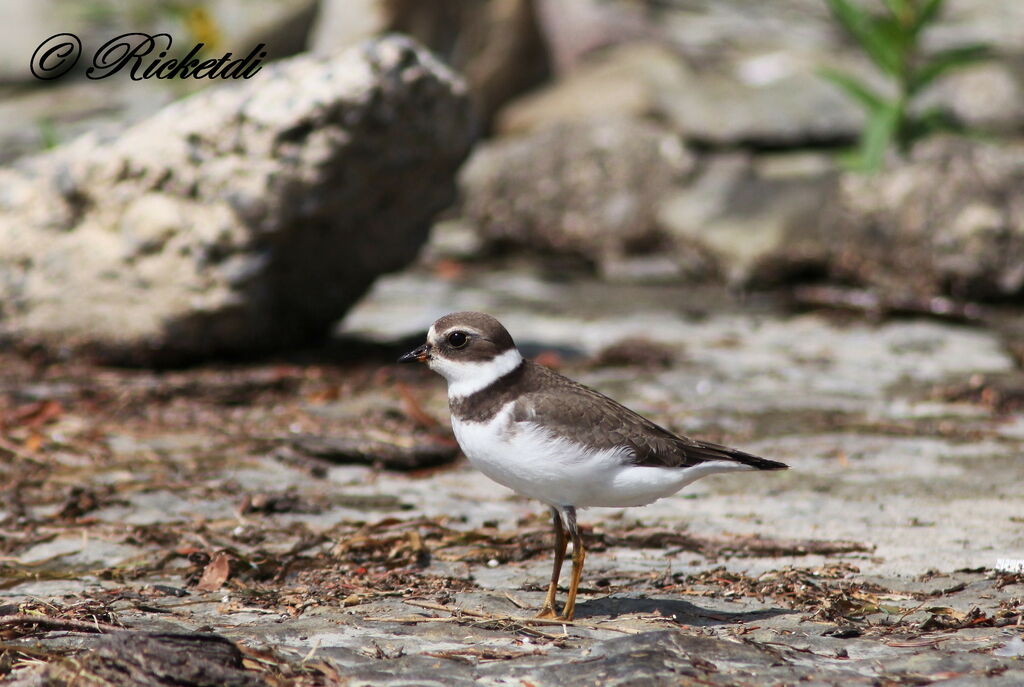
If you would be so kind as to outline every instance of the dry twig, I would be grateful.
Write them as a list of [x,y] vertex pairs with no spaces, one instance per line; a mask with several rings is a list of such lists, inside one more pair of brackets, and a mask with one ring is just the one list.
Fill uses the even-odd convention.
[[62,630],[99,633],[120,631],[125,628],[96,621],[91,622],[79,620],[55,618],[43,616],[24,614],[15,614],[0,616],[0,629],[6,626],[35,625],[51,630]]
[[518,625],[528,626],[533,625],[568,626],[599,630],[608,630],[628,634],[639,634],[639,630],[612,626],[596,623],[555,619],[513,616],[494,615],[471,610],[454,608],[435,603],[412,600],[404,600],[405,604],[432,610],[443,611],[458,615],[469,616],[486,620],[512,622]]

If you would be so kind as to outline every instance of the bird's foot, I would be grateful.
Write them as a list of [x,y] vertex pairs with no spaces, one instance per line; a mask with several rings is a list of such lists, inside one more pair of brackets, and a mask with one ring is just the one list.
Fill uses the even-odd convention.
[[535,617],[539,619],[554,619],[560,617],[556,609],[550,605],[545,604],[545,605]]

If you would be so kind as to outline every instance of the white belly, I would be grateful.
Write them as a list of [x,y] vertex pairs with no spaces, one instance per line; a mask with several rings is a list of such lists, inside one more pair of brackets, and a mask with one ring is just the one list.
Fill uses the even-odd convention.
[[674,493],[704,475],[751,468],[733,462],[708,462],[692,468],[641,467],[630,464],[630,452],[626,448],[600,451],[590,450],[579,444],[548,435],[534,423],[511,421],[512,403],[508,403],[491,421],[484,423],[461,422],[453,416],[452,425],[456,438],[471,464],[493,480],[522,494],[555,506],[596,507],[621,507],[645,505]]

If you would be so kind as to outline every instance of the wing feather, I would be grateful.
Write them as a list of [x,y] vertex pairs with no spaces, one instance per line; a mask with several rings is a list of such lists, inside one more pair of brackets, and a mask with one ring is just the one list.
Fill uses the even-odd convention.
[[738,462],[756,469],[785,469],[786,465],[721,445],[674,434],[595,390],[575,382],[549,369],[529,362],[524,386],[526,391],[519,396],[513,408],[512,419],[517,422],[541,422],[556,435],[576,435],[584,442],[600,449],[629,448],[635,465],[680,468],[691,467],[709,461],[727,461]]

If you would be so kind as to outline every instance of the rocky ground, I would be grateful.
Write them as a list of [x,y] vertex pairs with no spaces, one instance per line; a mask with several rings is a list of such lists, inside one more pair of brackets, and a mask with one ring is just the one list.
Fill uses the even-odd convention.
[[[0,673],[15,685],[62,685],[89,679],[123,684],[580,685],[672,684],[1015,685],[1024,683],[1024,577],[1012,568],[1023,558],[1024,383],[1004,342],[989,330],[930,319],[867,321],[827,311],[795,311],[773,297],[739,298],[720,291],[601,283],[512,266],[485,269],[443,261],[382,281],[342,325],[334,345],[289,356],[163,372],[95,367],[29,350],[7,350],[0,361],[0,489]],[[788,473],[715,476],[646,509],[585,511],[581,519],[592,546],[575,623],[533,621],[549,570],[551,542],[544,508],[490,483],[458,457],[447,426],[443,382],[426,371],[390,362],[440,313],[466,306],[488,310],[503,319],[526,352],[621,399],[670,427],[789,462]]]
[[[1024,685],[1024,317],[1010,308],[1024,295],[1024,172],[1021,4],[959,0],[924,34],[925,53],[983,41],[996,57],[943,79],[919,104],[943,106],[981,137],[930,141],[871,180],[842,172],[833,155],[858,137],[863,113],[819,74],[828,65],[874,80],[879,77],[818,0],[683,2],[512,0],[434,3],[364,0],[263,2],[219,0],[200,13],[65,16],[49,1],[9,16],[10,40],[0,42],[0,162],[0,201],[9,219],[0,234],[0,480],[0,682],[21,685],[753,685]],[[394,364],[438,316],[456,309],[487,310],[504,321],[526,353],[598,388],[671,428],[790,463],[790,472],[714,476],[646,509],[584,511],[580,518],[591,549],[575,623],[534,620],[550,570],[552,540],[545,509],[490,482],[465,464],[448,428],[443,382],[428,371]],[[172,32],[183,45],[212,30],[220,51],[266,42],[277,60],[307,48],[316,53],[269,65],[252,87],[204,92],[155,113],[182,92],[139,83],[64,81],[41,90],[25,66],[45,26],[78,32],[89,49],[128,29]],[[201,365],[160,371],[99,366],[82,358],[86,352],[119,353],[121,364]],[[417,267],[378,280],[411,261],[458,186],[459,201],[446,211]],[[334,56],[366,36],[406,32],[437,55],[395,36]],[[328,345],[296,352],[346,313]]]

